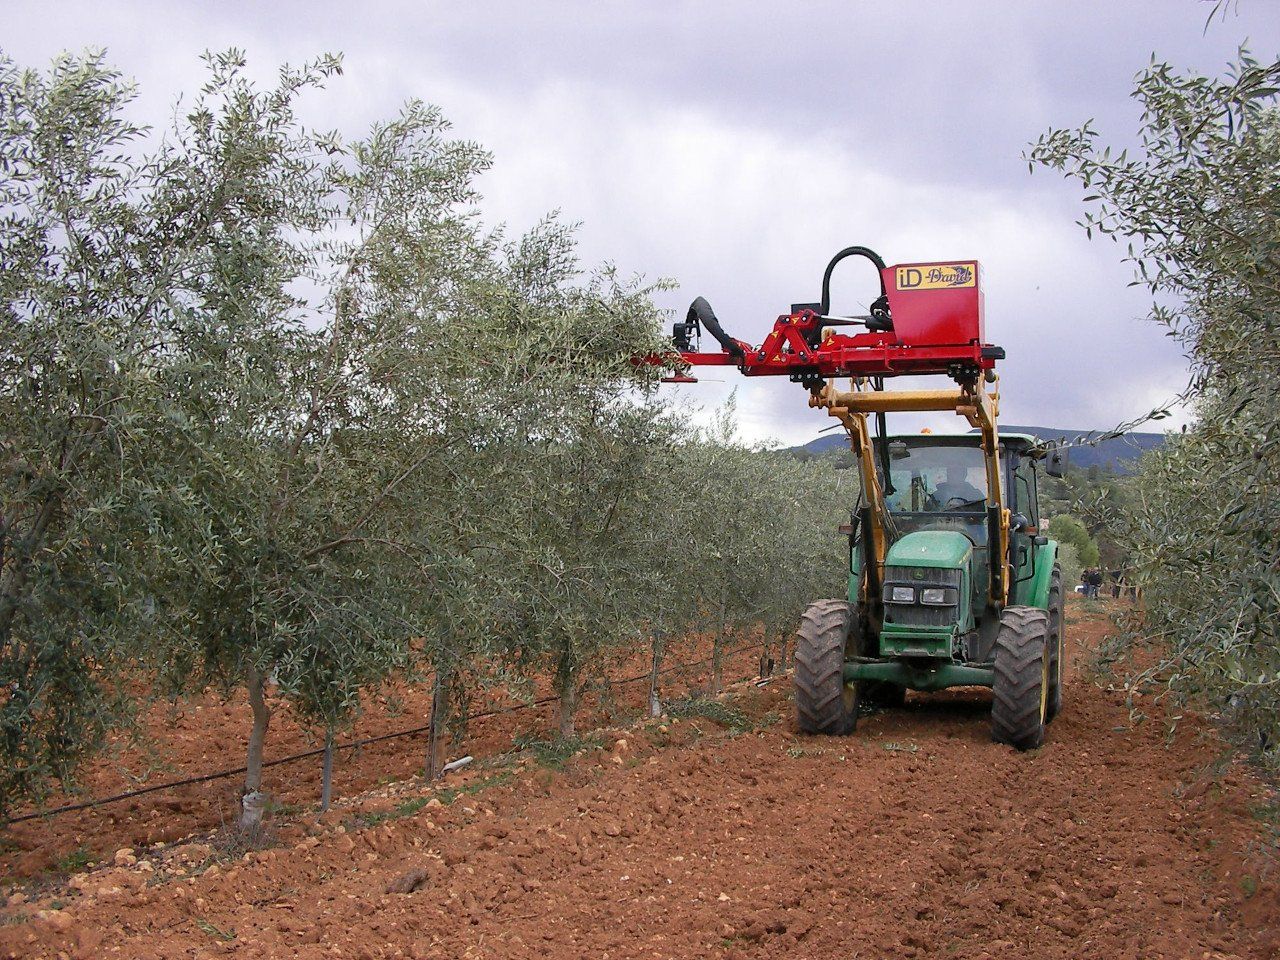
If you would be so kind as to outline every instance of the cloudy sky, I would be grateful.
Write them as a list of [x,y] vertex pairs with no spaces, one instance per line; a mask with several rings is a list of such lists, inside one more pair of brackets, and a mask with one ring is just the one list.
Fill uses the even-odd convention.
[[[1137,126],[1132,77],[1154,54],[1178,67],[1218,74],[1244,40],[1260,56],[1280,53],[1280,1],[1246,0],[1205,27],[1211,6],[1200,0],[1112,0],[1108,2],[738,2],[707,0],[341,3],[282,0],[270,3],[110,0],[85,3],[8,0],[0,47],[23,65],[40,66],[59,51],[98,46],[141,85],[140,113],[160,125],[175,95],[200,85],[200,51],[241,46],[265,81],[279,63],[343,52],[346,74],[307,102],[308,120],[355,136],[411,96],[440,104],[460,135],[481,141],[496,157],[482,184],[485,219],[520,231],[553,209],[580,223],[583,259],[679,284],[661,303],[681,313],[694,296],[705,295],[734,335],[757,343],[792,301],[817,299],[822,268],[832,253],[854,242],[877,249],[889,263],[974,257],[983,263],[988,337],[1009,351],[1002,369],[1002,421],[1074,429],[1103,429],[1140,414],[1181,389],[1184,366],[1177,347],[1141,319],[1148,305],[1112,243],[1087,240],[1078,226],[1081,190],[1044,170],[1029,174],[1021,153],[1039,133],[1092,118],[1109,142],[1126,142]],[[812,439],[827,422],[806,407],[801,389],[781,378],[735,382],[731,371],[687,389],[711,406],[737,385],[743,435],[792,443]],[[875,279],[853,268],[835,284],[835,307],[866,305]]]

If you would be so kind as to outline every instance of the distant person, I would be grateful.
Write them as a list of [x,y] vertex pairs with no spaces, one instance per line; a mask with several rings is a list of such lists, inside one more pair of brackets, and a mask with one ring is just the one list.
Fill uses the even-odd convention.
[[1084,578],[1084,582],[1086,587],[1085,594],[1086,598],[1095,599],[1099,597],[1099,589],[1102,583],[1102,576],[1101,571],[1097,568],[1089,568],[1085,571]]
[[946,469],[946,479],[939,484],[933,495],[939,509],[945,509],[984,500],[986,496],[967,480],[967,468],[949,465]]

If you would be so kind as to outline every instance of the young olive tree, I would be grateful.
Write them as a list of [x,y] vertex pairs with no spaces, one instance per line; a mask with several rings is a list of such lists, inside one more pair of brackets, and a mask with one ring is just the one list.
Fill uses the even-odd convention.
[[1186,76],[1155,62],[1139,76],[1136,95],[1144,108],[1138,148],[1117,153],[1101,147],[1092,127],[1052,131],[1033,146],[1029,159],[1077,178],[1090,192],[1084,227],[1125,241],[1138,278],[1160,299],[1152,317],[1185,345],[1194,376],[1189,390],[1197,423],[1144,461],[1127,508],[1108,511],[1109,533],[1123,544],[1143,599],[1141,620],[1122,639],[1122,646],[1151,645],[1159,656],[1146,675],[1165,684],[1175,697],[1208,705],[1229,715],[1241,741],[1275,765],[1280,734],[1280,640],[1276,626],[1280,621],[1280,408],[1272,382],[1280,365],[1280,228],[1280,62],[1261,64],[1244,52],[1225,78]]
[[668,446],[676,428],[661,406],[644,395],[657,378],[657,368],[635,364],[632,359],[662,350],[657,315],[646,286],[621,283],[608,269],[579,284],[567,234],[560,233],[517,289],[520,295],[503,326],[510,331],[541,331],[521,349],[519,387],[506,414],[510,457],[505,465],[503,488],[512,513],[505,539],[512,604],[501,630],[510,669],[518,675],[549,674],[560,701],[559,727],[564,737],[574,736],[576,704],[589,683],[600,676],[608,650],[635,642],[647,609],[646,579],[636,573],[653,554],[655,535],[637,505],[648,501],[651,460]]
[[772,529],[772,541],[768,556],[752,566],[762,639],[762,659],[784,666],[789,663],[787,645],[807,605],[818,598],[847,596],[849,567],[848,538],[839,532],[839,526],[848,522],[857,497],[857,477],[853,472],[836,472],[833,461],[829,456],[800,461],[788,453],[771,453],[761,458],[766,474],[764,488],[770,490],[770,516],[764,521]]
[[265,685],[272,674],[301,715],[333,730],[356,709],[360,691],[409,661],[422,592],[431,590],[430,545],[414,534],[423,505],[413,480],[470,438],[451,421],[450,341],[447,319],[463,306],[485,256],[473,221],[471,180],[489,161],[475,145],[447,139],[439,112],[416,102],[353,145],[305,131],[294,114],[296,97],[338,72],[335,58],[281,73],[278,87],[261,92],[244,77],[242,57],[234,52],[209,58],[212,78],[165,148],[169,165],[163,195],[202,197],[211,207],[180,307],[185,321],[164,388],[182,404],[168,452],[187,463],[190,478],[171,497],[171,522],[192,546],[181,593],[169,598],[188,628],[164,665],[174,687],[246,687],[254,718],[248,746],[243,826],[253,827],[261,809],[263,750],[270,714]]
[[[643,542],[644,550],[630,572],[644,604],[641,622],[642,636],[649,649],[648,714],[655,718],[664,712],[661,680],[664,662],[670,652],[687,645],[699,625],[698,558],[694,545],[702,523],[702,504],[708,493],[699,470],[702,462],[693,430],[686,428],[673,432],[671,444],[653,451],[646,461],[647,478],[630,504],[632,515],[625,521],[639,525],[648,534]],[[687,411],[672,407],[669,414],[679,423],[687,422]]]
[[[430,589],[420,592],[417,611],[423,623],[421,653],[434,680],[427,767],[429,775],[439,772],[447,733],[461,734],[471,691],[507,682],[518,688],[529,685],[528,669],[538,656],[529,644],[530,584],[539,580],[545,544],[533,539],[546,517],[529,515],[545,506],[548,452],[578,443],[579,391],[599,388],[600,370],[610,368],[643,385],[646,377],[630,364],[631,349],[652,350],[651,329],[643,324],[627,331],[628,315],[650,316],[646,295],[625,293],[602,278],[585,288],[572,287],[575,268],[573,231],[550,218],[511,244],[501,244],[496,236],[487,238],[484,278],[467,291],[468,303],[446,325],[449,346],[441,345],[440,389],[447,403],[446,429],[464,439],[415,478],[414,491],[424,505],[410,520],[429,553]],[[624,319],[619,329],[604,337],[589,329],[616,310]]]
[[144,131],[126,118],[134,90],[96,54],[58,57],[46,73],[24,70],[0,56],[0,459],[0,810],[38,796],[52,776],[68,780],[75,763],[124,717],[130,702],[123,689],[129,665],[171,637],[154,585],[183,560],[182,551],[160,533],[159,505],[182,474],[154,457],[176,410],[162,383],[168,344],[183,321],[170,295],[185,273],[187,247],[201,225],[188,208],[167,208],[150,189],[166,172],[166,159],[143,156]]
[[724,655],[731,639],[761,633],[763,658],[769,658],[772,639],[789,634],[810,600],[845,593],[838,526],[848,515],[849,505],[840,502],[839,479],[828,459],[802,460],[786,453],[745,446],[736,439],[735,407],[732,400],[719,412],[711,427],[679,448],[683,463],[672,473],[691,494],[682,544],[686,554],[686,582],[690,585],[698,626],[712,641],[712,690],[718,692],[724,684]]

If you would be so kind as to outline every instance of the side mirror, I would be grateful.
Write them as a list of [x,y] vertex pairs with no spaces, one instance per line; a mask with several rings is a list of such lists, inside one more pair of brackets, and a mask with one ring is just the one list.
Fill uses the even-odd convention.
[[1063,478],[1067,465],[1067,450],[1060,448],[1055,448],[1049,452],[1046,464],[1046,472],[1048,476],[1056,478]]

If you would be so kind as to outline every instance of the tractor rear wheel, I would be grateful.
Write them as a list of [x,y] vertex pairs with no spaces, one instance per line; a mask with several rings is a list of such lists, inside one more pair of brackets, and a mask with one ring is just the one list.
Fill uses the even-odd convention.
[[1050,658],[1049,671],[1049,683],[1046,708],[1046,722],[1051,721],[1060,712],[1062,705],[1063,670],[1065,665],[1064,615],[1061,570],[1059,565],[1055,564],[1051,576],[1048,607],[1049,627],[1048,645]]
[[1049,654],[1049,613],[1033,607],[1011,606],[1002,611],[999,631],[996,639],[992,712],[992,739],[1024,751],[1040,746],[1043,741],[1047,707]]
[[808,734],[846,735],[852,733],[856,724],[858,704],[858,685],[844,683],[843,670],[852,617],[850,605],[846,600],[825,599],[812,602],[803,615],[796,636],[794,660],[794,683],[797,723],[800,732]]

